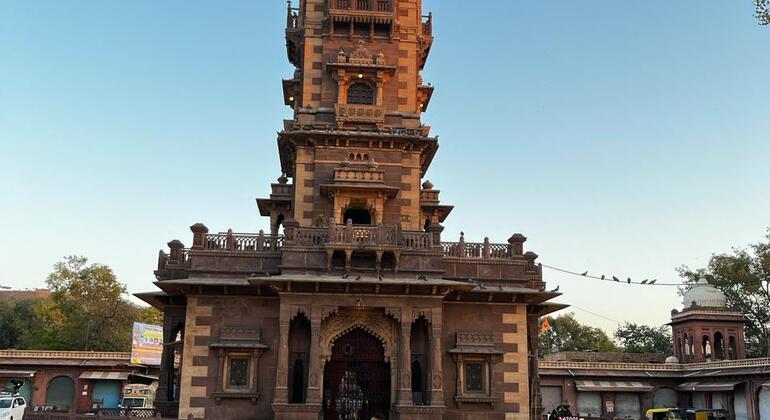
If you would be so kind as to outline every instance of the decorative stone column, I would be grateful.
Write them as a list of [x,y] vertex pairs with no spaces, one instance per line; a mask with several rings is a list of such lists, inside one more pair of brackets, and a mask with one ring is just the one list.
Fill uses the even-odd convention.
[[308,372],[308,384],[306,404],[321,404],[320,379],[322,377],[321,370],[320,340],[321,322],[321,307],[313,307],[311,318],[311,339],[309,355]]
[[289,308],[282,304],[280,309],[279,322],[279,343],[276,377],[276,381],[274,403],[279,404],[286,404],[288,401],[288,389],[287,385],[288,375],[289,351],[289,342],[290,320]]
[[431,377],[430,381],[431,391],[431,399],[430,401],[432,406],[444,406],[443,373],[442,367],[443,363],[442,338],[442,324],[441,315],[439,314],[440,310],[434,310],[433,316],[431,321],[432,327],[432,335],[430,340],[431,354],[431,367],[430,371]]
[[411,321],[408,317],[404,317],[401,322],[401,331],[400,342],[401,348],[398,356],[399,360],[399,373],[398,396],[397,404],[401,406],[408,405],[413,405],[411,390]]

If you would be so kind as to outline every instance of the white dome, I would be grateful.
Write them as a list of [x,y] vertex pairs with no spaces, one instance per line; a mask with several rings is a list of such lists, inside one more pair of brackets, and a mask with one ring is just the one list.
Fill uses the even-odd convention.
[[698,282],[691,287],[683,296],[683,304],[686,309],[694,303],[698,306],[705,307],[714,307],[725,308],[727,305],[727,300],[725,295],[719,290],[710,284],[705,278],[701,278]]
[[679,359],[677,357],[673,356],[670,356],[665,359],[665,363],[668,364],[677,364],[679,363]]

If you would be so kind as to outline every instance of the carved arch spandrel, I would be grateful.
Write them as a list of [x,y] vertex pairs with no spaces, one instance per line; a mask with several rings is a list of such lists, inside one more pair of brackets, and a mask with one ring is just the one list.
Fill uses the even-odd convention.
[[292,322],[298,315],[303,314],[309,321],[311,318],[311,310],[310,306],[304,305],[291,305],[290,307],[289,318]]
[[332,347],[336,339],[356,328],[360,328],[375,336],[383,344],[386,362],[397,359],[398,351],[398,341],[395,333],[393,320],[380,311],[358,310],[349,310],[341,309],[334,315],[322,322],[320,338],[320,351],[322,360],[326,361],[331,357]]

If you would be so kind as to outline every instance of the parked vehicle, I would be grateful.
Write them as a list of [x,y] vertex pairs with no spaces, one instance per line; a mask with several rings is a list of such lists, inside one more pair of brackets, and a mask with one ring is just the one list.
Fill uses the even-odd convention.
[[647,410],[646,415],[647,420],[682,420],[681,411],[677,408],[655,408]]
[[27,408],[25,399],[17,394],[9,392],[0,393],[0,419],[5,420],[22,420],[23,418],[25,409]]
[[687,409],[685,420],[729,420],[729,414],[726,410],[716,409]]
[[120,405],[121,408],[154,408],[154,402],[157,385],[133,384],[126,384],[123,390],[123,398]]

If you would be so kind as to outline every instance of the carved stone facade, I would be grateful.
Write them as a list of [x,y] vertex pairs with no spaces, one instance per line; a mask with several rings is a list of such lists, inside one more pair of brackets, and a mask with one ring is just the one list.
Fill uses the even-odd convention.
[[440,202],[440,191],[424,178],[438,148],[438,140],[421,120],[434,88],[423,83],[421,73],[433,43],[433,16],[423,14],[420,0],[301,0],[298,8],[287,9],[287,56],[296,69],[292,78],[283,82],[285,103],[295,113],[277,136],[282,175],[271,186],[271,197],[257,200],[260,215],[270,218],[269,233],[210,232],[204,224],[193,224],[191,248],[177,240],[169,242],[169,253],[161,251],[155,273],[160,292],[142,294],[138,297],[166,311],[164,363],[157,406],[179,419],[370,419],[538,419],[540,412],[537,373],[537,318],[564,307],[547,302],[559,294],[546,291],[536,253],[524,251],[525,236],[516,233],[503,243],[442,240],[443,224],[453,207]]

